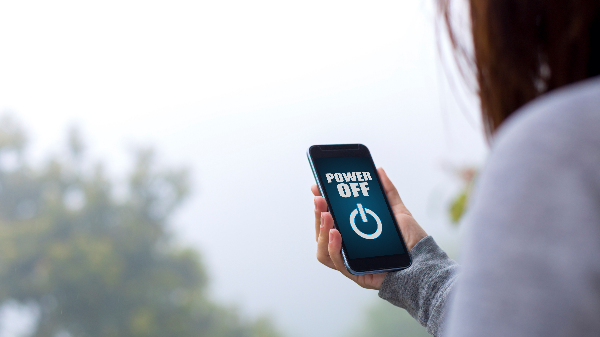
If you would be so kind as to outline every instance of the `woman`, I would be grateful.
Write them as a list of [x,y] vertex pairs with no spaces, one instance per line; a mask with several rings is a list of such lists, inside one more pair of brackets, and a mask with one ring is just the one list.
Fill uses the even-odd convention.
[[492,146],[488,162],[480,175],[465,222],[468,232],[463,249],[460,269],[421,228],[403,204],[397,191],[382,168],[378,172],[413,259],[413,265],[406,270],[372,275],[355,276],[346,272],[341,255],[341,236],[335,228],[325,202],[314,185],[318,261],[336,269],[362,287],[379,290],[379,296],[406,310],[434,335],[459,336],[600,336],[600,75],[600,5],[600,1],[566,0],[470,0],[470,14],[474,54],[470,56],[460,44],[450,22],[449,0],[440,0],[440,10],[447,25],[457,58],[476,78],[484,125]]

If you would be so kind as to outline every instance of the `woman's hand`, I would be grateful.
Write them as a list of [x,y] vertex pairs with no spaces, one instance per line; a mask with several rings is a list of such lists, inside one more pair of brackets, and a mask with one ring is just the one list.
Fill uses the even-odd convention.
[[[315,225],[317,245],[317,259],[326,266],[339,271],[344,275],[355,282],[363,288],[375,289],[379,289],[387,273],[383,273],[363,275],[353,275],[349,273],[345,267],[341,251],[341,236],[338,230],[333,228],[333,218],[327,210],[327,205],[325,199],[321,197],[317,185],[312,185],[311,190],[315,196],[314,200],[315,204]],[[388,200],[398,223],[408,249],[410,250],[422,239],[428,234],[422,229],[403,204],[398,192],[382,168],[378,168],[377,171]]]

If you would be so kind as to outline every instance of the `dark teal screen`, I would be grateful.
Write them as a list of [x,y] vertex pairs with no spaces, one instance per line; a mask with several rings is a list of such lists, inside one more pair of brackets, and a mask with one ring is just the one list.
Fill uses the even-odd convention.
[[[369,157],[344,157],[342,158],[315,158],[315,163],[330,204],[330,211],[333,215],[342,237],[348,257],[352,259],[402,254],[404,250],[390,213],[385,201],[383,192],[379,186],[378,178]],[[351,226],[352,219],[356,230]]]

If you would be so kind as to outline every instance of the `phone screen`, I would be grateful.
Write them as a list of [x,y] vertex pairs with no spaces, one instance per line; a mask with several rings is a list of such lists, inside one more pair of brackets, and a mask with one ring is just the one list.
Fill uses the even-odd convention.
[[401,237],[385,200],[385,196],[370,157],[340,157],[336,158],[314,158],[322,187],[325,191],[330,207],[330,211],[338,227],[349,259],[358,259],[401,254],[405,253]]

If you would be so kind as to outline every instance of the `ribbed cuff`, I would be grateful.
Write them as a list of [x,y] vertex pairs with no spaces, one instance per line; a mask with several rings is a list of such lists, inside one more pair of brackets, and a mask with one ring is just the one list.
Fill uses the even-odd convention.
[[439,247],[431,236],[427,236],[417,243],[410,252],[412,259],[412,264],[409,268],[395,272],[391,272],[387,274],[379,291],[379,297],[399,307],[403,308],[422,325],[427,327],[428,332],[436,335],[440,332],[447,298],[455,281],[458,266],[456,262],[449,258],[445,252]]
[[[384,280],[379,291],[379,297],[388,301],[397,306],[407,309],[403,304],[407,301],[399,300],[404,297],[398,290],[406,290],[402,292],[416,289],[420,280],[417,278],[412,276],[419,272],[420,262],[429,256],[430,252],[438,250],[443,253],[435,241],[432,236],[427,236],[414,245],[410,252],[412,263],[409,268],[395,272],[388,273],[384,279]],[[402,280],[402,287],[397,283]]]

